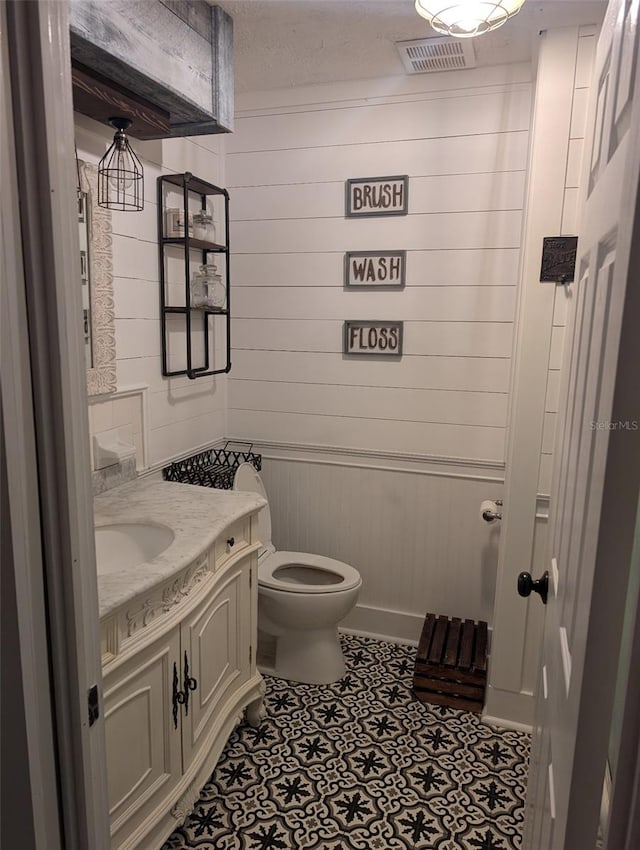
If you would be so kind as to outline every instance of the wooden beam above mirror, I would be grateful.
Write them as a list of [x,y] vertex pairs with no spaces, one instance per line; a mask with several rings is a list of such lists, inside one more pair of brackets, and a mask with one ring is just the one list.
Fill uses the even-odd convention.
[[169,113],[140,98],[135,98],[122,87],[72,61],[72,78],[74,110],[103,123],[109,125],[109,119],[114,116],[131,118],[132,124],[128,134],[141,139],[164,137],[170,136],[170,118]]
[[233,128],[234,98],[233,51],[233,20],[219,7],[210,5],[203,0],[149,0],[145,3],[132,3],[127,0],[70,0],[70,31],[71,53],[74,72],[74,108],[104,123],[114,114],[130,118],[134,122],[130,133],[138,139],[154,139],[231,132]]

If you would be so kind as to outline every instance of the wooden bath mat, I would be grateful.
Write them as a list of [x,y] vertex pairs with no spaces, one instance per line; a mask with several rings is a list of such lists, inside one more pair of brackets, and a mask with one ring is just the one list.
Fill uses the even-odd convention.
[[414,694],[421,701],[479,713],[483,709],[487,674],[487,623],[483,621],[463,620],[428,613],[425,618],[416,658],[413,685]]

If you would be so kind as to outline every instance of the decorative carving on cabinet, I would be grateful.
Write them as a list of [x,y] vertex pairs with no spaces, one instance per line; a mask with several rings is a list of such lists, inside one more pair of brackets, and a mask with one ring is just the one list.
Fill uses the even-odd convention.
[[192,590],[196,585],[200,583],[209,572],[208,557],[195,563],[171,583],[163,588],[161,595],[149,597],[137,608],[126,612],[126,616],[128,631],[128,637],[132,637],[137,630],[145,627],[160,613],[166,613],[183,600]]
[[171,809],[171,814],[178,822],[182,823],[185,819],[193,810],[200,796],[200,790],[193,781],[183,795]]

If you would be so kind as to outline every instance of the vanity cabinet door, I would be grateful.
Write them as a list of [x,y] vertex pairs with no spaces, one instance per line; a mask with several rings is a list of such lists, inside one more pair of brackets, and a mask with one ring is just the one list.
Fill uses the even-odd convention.
[[161,800],[168,796],[182,775],[180,724],[175,729],[172,711],[172,682],[174,663],[180,672],[180,629],[178,625],[171,631],[110,673],[106,672],[104,680],[104,696],[109,805],[112,837],[112,850],[121,846],[151,816]]
[[185,655],[189,666],[188,676],[198,684],[189,693],[188,706],[183,706],[182,726],[183,748],[183,763],[185,770],[202,747],[211,747],[223,723],[229,721],[229,709],[222,710],[225,701],[233,698],[237,689],[250,678],[251,669],[250,656],[251,603],[249,579],[251,564],[251,556],[231,567],[228,572],[197,608],[183,620],[181,640],[182,663],[184,668]]

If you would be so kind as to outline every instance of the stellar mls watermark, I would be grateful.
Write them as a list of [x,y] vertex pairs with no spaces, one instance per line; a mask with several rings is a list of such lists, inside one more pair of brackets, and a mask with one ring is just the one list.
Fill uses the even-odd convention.
[[591,421],[590,428],[593,431],[597,430],[620,431],[636,431],[640,430],[640,420],[619,420],[615,421],[603,420],[601,421]]

